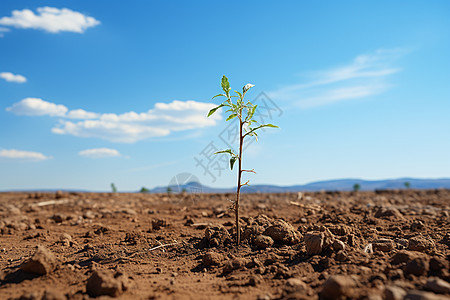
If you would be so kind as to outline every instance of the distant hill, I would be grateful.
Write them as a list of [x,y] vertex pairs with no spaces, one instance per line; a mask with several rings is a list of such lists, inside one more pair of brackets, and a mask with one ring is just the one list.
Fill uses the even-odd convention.
[[[343,179],[314,182],[302,185],[285,186],[271,185],[252,185],[243,187],[241,192],[248,193],[275,193],[325,190],[330,191],[349,191],[353,190],[353,184],[360,184],[360,190],[364,190],[368,191],[390,189],[405,189],[405,182],[410,182],[410,189],[440,189],[438,188],[450,189],[450,178],[432,179],[398,178],[400,179],[377,180]],[[170,187],[173,192],[179,192],[185,189],[187,192],[216,193],[231,193],[235,192],[235,188],[215,188],[203,185],[197,182],[192,182],[183,185]],[[168,186],[158,187],[151,190],[152,193],[166,193]]]
[[[311,191],[311,192],[324,190],[329,191],[349,191],[353,190],[353,184],[360,184],[360,190],[367,191],[391,189],[405,189],[405,182],[410,182],[410,189],[450,189],[450,178],[434,179],[400,178],[399,179],[377,180],[345,179],[330,180],[313,182],[302,185],[283,186],[273,185],[253,185],[242,187],[242,193],[277,193],[292,192]],[[172,192],[177,193],[185,190],[192,193],[235,193],[236,187],[228,188],[216,188],[203,185],[197,182],[189,182],[189,183],[177,186],[177,185],[170,186]],[[55,192],[59,190],[67,192],[111,192],[109,191],[95,191],[68,189],[28,189],[26,190],[13,190],[20,192]],[[166,193],[169,186],[161,186],[150,189],[150,193]],[[119,190],[119,192],[140,192],[138,191],[123,191]]]

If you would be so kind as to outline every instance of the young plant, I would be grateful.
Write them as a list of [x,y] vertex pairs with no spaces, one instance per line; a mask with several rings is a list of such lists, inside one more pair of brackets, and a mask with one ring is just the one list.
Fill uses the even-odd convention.
[[360,189],[361,188],[360,184],[356,183],[353,185],[353,190],[354,192],[358,192]]
[[[208,117],[215,113],[220,108],[225,107],[229,109],[225,113],[229,113],[226,122],[238,117],[239,123],[239,149],[237,154],[231,149],[222,150],[215,153],[216,154],[228,154],[230,157],[230,169],[233,170],[234,163],[238,162],[238,169],[236,199],[233,203],[233,208],[235,212],[236,234],[236,244],[240,245],[239,209],[240,191],[243,186],[248,185],[249,181],[242,184],[241,183],[242,172],[248,172],[255,173],[255,170],[242,169],[243,147],[245,138],[250,137],[254,137],[257,141],[257,130],[266,127],[279,128],[272,124],[259,124],[253,117],[258,106],[253,104],[249,101],[245,102],[244,98],[249,89],[255,85],[248,83],[242,88],[242,92],[235,91],[236,96],[230,94],[231,90],[229,82],[226,76],[224,75],[221,81],[221,86],[224,93],[219,94],[213,97],[213,99],[217,97],[225,97],[226,99],[218,106],[210,110],[208,114]],[[237,98],[235,102],[233,102],[233,98]]]
[[117,189],[114,183],[111,183],[111,188],[113,193],[117,193]]

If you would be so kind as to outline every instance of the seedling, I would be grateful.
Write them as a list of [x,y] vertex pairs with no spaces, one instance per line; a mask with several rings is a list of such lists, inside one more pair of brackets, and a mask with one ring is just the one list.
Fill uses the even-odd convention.
[[[254,137],[257,141],[257,130],[266,127],[278,128],[279,127],[272,124],[259,124],[253,117],[258,106],[249,101],[245,102],[244,98],[249,89],[255,85],[248,83],[242,88],[242,92],[235,91],[236,95],[230,95],[231,88],[227,77],[224,75],[221,81],[221,86],[224,93],[219,94],[213,97],[213,99],[217,97],[225,97],[226,99],[218,106],[210,110],[208,114],[208,117],[215,113],[220,108],[225,107],[229,109],[225,113],[229,113],[226,121],[229,121],[237,117],[239,121],[239,150],[237,154],[231,149],[222,150],[214,153],[217,154],[228,154],[230,157],[230,169],[233,170],[234,163],[238,162],[238,169],[237,184],[236,199],[233,203],[233,209],[235,213],[236,233],[236,244],[240,245],[239,209],[240,191],[243,186],[248,185],[249,181],[241,184],[242,173],[245,172],[257,173],[252,169],[242,169],[243,148],[244,142],[246,137]],[[233,102],[233,98],[236,98],[236,103]]]
[[117,189],[114,183],[111,183],[111,188],[113,193],[117,193]]

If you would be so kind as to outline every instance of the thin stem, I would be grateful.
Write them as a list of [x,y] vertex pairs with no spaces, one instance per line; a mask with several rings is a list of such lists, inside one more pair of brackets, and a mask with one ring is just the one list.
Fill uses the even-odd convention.
[[242,164],[242,158],[243,134],[243,128],[244,122],[243,124],[241,113],[242,115],[242,108],[239,115],[240,125],[239,145],[238,170],[238,177],[237,192],[237,196],[235,205],[236,227],[236,242],[238,247],[240,243],[240,235],[239,216],[239,208],[240,192],[241,186]]

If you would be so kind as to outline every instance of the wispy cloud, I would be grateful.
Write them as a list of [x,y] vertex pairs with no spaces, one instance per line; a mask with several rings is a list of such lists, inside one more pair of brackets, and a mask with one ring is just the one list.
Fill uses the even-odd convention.
[[1,78],[9,82],[21,83],[25,83],[27,80],[23,75],[15,74],[14,74],[10,72],[1,72],[0,74],[0,78]]
[[37,161],[41,161],[50,159],[51,157],[38,152],[26,151],[12,149],[6,150],[8,149],[2,149],[4,150],[0,150],[0,158],[3,158],[13,160],[18,160]]
[[[220,112],[209,118],[205,115],[215,104],[192,101],[183,101],[175,100],[169,103],[156,103],[153,109],[139,113],[132,111],[121,114],[88,112],[82,109],[70,110],[64,105],[52,103],[38,98],[26,98],[5,109],[17,115],[38,116],[46,116],[59,117],[59,121],[52,130],[53,133],[58,134],[70,135],[78,137],[103,139],[114,142],[127,143],[133,143],[137,141],[153,137],[158,137],[167,136],[173,132],[207,127],[216,125],[217,121],[222,119]],[[80,119],[76,122],[67,119]]]
[[109,148],[96,148],[92,149],[87,149],[79,152],[78,154],[81,156],[92,158],[103,158],[114,157],[118,157],[122,156],[118,150]]
[[9,32],[10,32],[10,29],[9,28],[1,27],[0,28],[0,38],[4,37],[4,33]]
[[360,55],[353,59],[351,63],[342,66],[320,71],[315,71],[304,74],[306,78],[303,82],[284,86],[272,92],[268,93],[271,98],[293,102],[303,108],[307,108],[324,105],[347,100],[367,97],[385,92],[393,86],[388,81],[388,76],[400,72],[400,68],[394,66],[396,60],[408,52],[404,49],[396,48],[394,49],[380,49],[372,53]]
[[13,10],[10,17],[4,17],[0,18],[0,25],[24,29],[37,29],[46,31],[52,33],[56,33],[64,31],[68,32],[83,33],[89,28],[99,25],[101,23],[94,18],[72,10],[65,8],[60,9],[52,7],[41,7],[37,9],[37,13],[36,13],[28,9],[18,10]]

